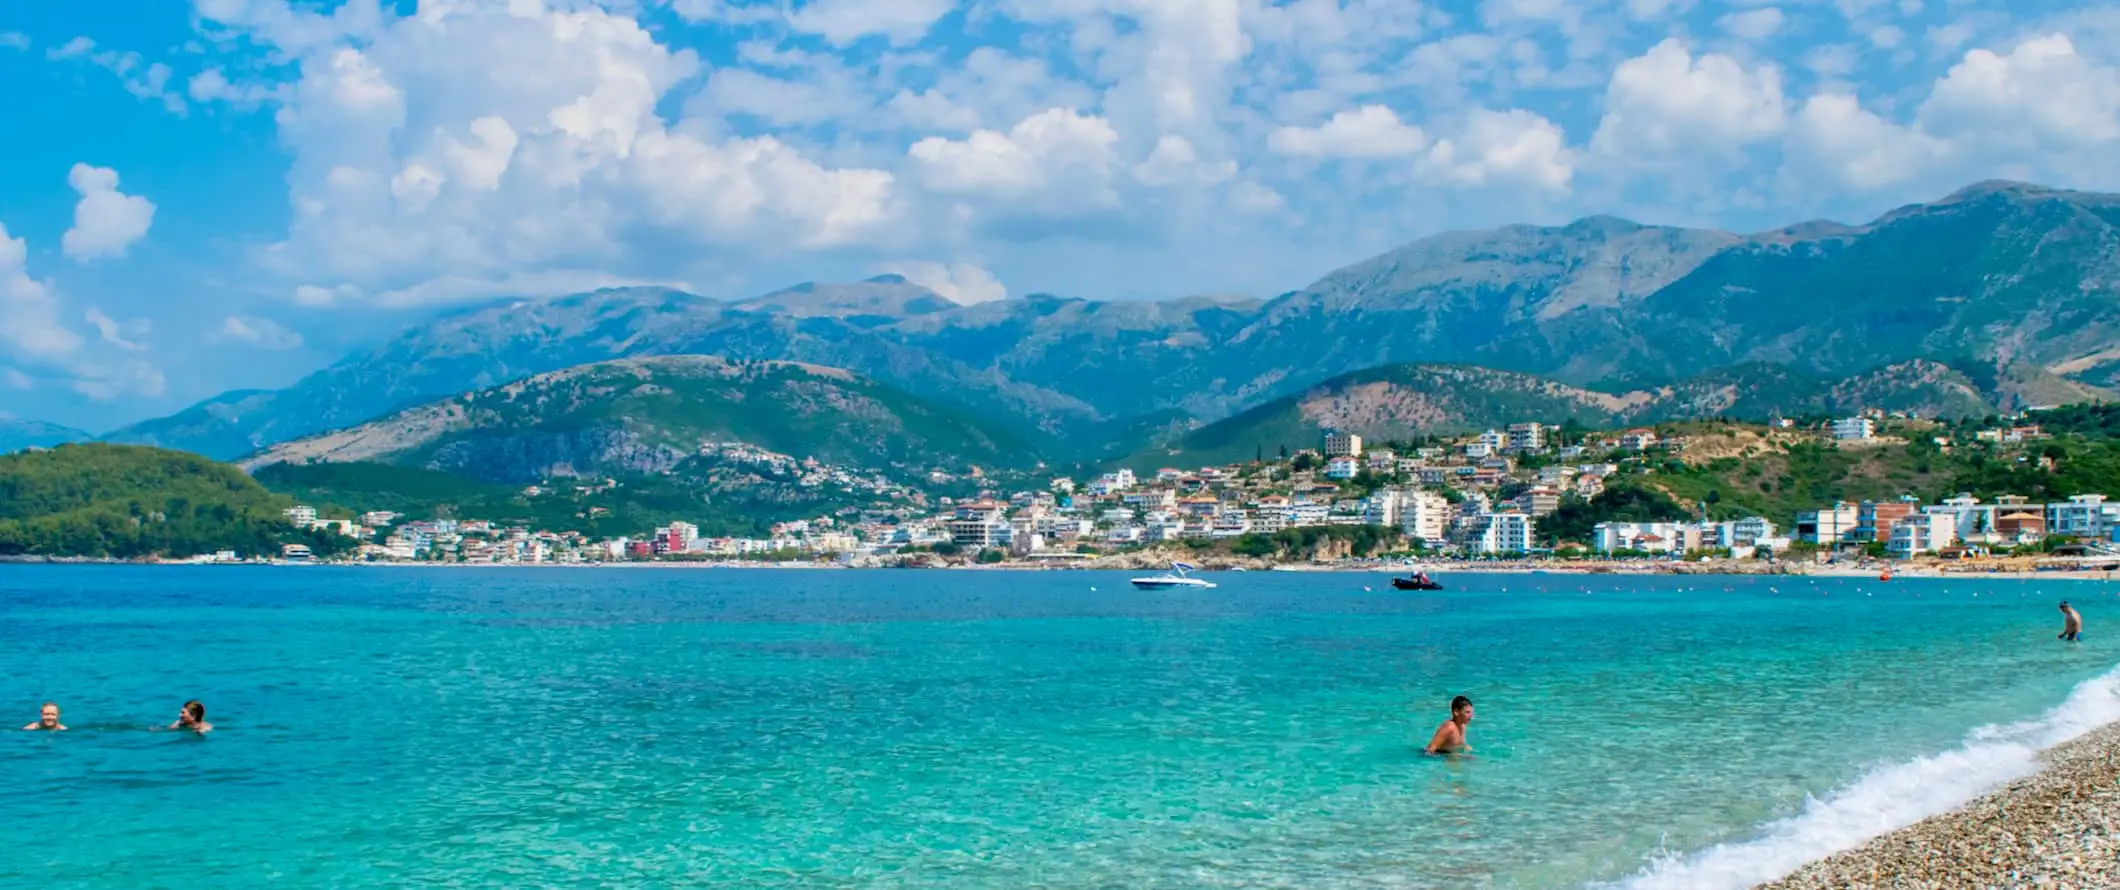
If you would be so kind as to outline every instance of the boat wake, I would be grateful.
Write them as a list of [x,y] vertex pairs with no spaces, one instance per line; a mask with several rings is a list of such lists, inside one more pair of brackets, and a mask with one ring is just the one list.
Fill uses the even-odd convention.
[[1784,876],[1811,861],[1860,845],[1872,838],[1966,804],[1998,786],[2039,770],[2039,753],[2120,719],[2120,669],[2079,684],[2061,705],[2033,720],[1976,729],[1958,749],[1915,760],[1882,766],[1822,799],[1813,797],[1799,814],[1767,824],[1751,840],[1717,845],[1695,853],[1658,858],[1639,874],[1610,886],[1626,890],[1706,890],[1746,888]]

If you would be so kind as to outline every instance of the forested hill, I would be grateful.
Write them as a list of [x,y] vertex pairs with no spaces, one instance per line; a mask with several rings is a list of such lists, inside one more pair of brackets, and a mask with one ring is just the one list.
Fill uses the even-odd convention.
[[184,557],[231,549],[244,556],[275,555],[284,543],[304,543],[324,555],[352,543],[346,539],[293,527],[282,513],[293,501],[268,491],[236,468],[192,454],[145,447],[98,444],[70,444],[51,449],[0,456],[0,556],[102,557],[109,558]]

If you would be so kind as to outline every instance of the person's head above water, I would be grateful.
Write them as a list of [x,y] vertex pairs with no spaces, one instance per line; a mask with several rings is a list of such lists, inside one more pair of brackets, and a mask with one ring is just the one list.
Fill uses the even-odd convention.
[[1466,696],[1460,695],[1454,697],[1450,704],[1452,718],[1461,723],[1470,723],[1473,717],[1474,707],[1472,701]]
[[2070,603],[2067,601],[2061,601],[2059,604],[2059,609],[2064,610],[2068,610],[2070,607]]
[[60,721],[60,710],[56,703],[46,702],[40,707],[40,714],[38,722],[28,725],[25,729],[40,730],[62,730],[66,728]]
[[183,725],[199,725],[205,723],[205,707],[199,700],[192,700],[185,703],[181,708],[179,723]]

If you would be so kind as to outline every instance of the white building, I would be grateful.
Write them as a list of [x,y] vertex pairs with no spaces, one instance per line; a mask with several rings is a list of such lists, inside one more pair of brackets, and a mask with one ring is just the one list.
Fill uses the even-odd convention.
[[1363,501],[1363,524],[1378,526],[1398,526],[1401,510],[1402,496],[1399,492],[1391,490],[1382,490],[1374,493]]
[[1363,439],[1358,435],[1337,431],[1328,431],[1325,436],[1324,452],[1328,458],[1347,457],[1360,457],[1363,452]]
[[1477,535],[1470,543],[1472,551],[1485,555],[1527,553],[1532,549],[1534,537],[1534,519],[1528,515],[1519,513],[1487,513],[1480,516],[1482,526]]
[[2072,496],[2066,503],[2051,503],[2046,506],[2046,534],[2083,538],[2108,538],[2120,524],[2120,504],[2106,504],[2105,496],[2098,494]]
[[1333,457],[1328,461],[1326,472],[1327,478],[1339,480],[1351,479],[1359,473],[1359,464],[1357,458],[1350,456]]
[[1859,506],[1842,502],[1827,510],[1805,512],[1798,514],[1795,535],[1795,539],[1827,547],[1834,546],[1849,538],[1859,525]]
[[1543,424],[1534,422],[1510,424],[1507,433],[1508,439],[1507,446],[1510,450],[1520,452],[1534,452],[1543,451],[1546,446],[1546,428]]
[[1646,429],[1629,430],[1620,436],[1619,444],[1622,449],[1633,451],[1642,451],[1656,446],[1659,440],[1654,431]]
[[1090,487],[1091,494],[1100,496],[1130,490],[1137,484],[1135,474],[1129,469],[1122,468],[1111,473],[1102,474]]
[[307,505],[298,505],[285,509],[284,514],[289,522],[299,527],[307,527],[317,522],[318,514],[315,508]]
[[1859,416],[1839,419],[1832,422],[1832,435],[1835,440],[1867,440],[1875,437],[1875,424],[1871,418]]
[[1003,517],[1003,510],[989,501],[958,507],[948,525],[951,542],[960,548],[981,549],[1006,545],[1011,538],[1012,530]]
[[1399,523],[1404,533],[1409,537],[1421,540],[1431,547],[1442,545],[1446,540],[1451,511],[1449,503],[1439,494],[1425,491],[1416,491],[1402,495],[1399,512]]
[[1930,513],[1925,512],[1907,517],[1893,524],[1887,550],[1892,556],[1904,558],[1924,553],[1937,552],[1957,542],[1955,518],[1948,514]]

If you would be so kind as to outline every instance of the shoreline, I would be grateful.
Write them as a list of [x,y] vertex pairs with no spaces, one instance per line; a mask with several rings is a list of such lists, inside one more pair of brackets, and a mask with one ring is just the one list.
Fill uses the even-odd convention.
[[1754,890],[1822,890],[1826,888],[2108,888],[2120,886],[2120,723],[2115,721],[2039,753],[2036,773],[2007,782],[1960,807],[1888,832],[1849,849],[1810,862],[1784,877],[1756,885]]
[[[945,570],[949,572],[1140,572],[1168,567],[1171,556],[1134,554],[1066,562],[1015,559],[997,564],[890,564],[863,558],[856,562],[751,562],[742,559],[672,559],[668,562],[544,562],[540,564],[461,562],[313,562],[290,564],[273,559],[254,559],[250,562],[193,562],[189,559],[109,559],[105,557],[46,557],[42,555],[8,555],[0,558],[0,566],[224,566],[287,568],[556,568],[620,568],[624,570],[682,570],[686,568],[733,568],[737,570]],[[1305,572],[1309,574],[1409,574],[1419,569],[1430,574],[1570,574],[1574,576],[1718,576],[1727,579],[1877,579],[1884,566],[1741,562],[1594,562],[1590,559],[1556,559],[1552,562],[1452,562],[1448,559],[1413,562],[1270,562],[1266,559],[1198,559],[1204,572]],[[1891,581],[1946,580],[1960,581],[2120,581],[2120,573],[2098,568],[2028,568],[1980,564],[1912,564],[1891,567]]]
[[[326,561],[291,563],[269,560],[226,562],[78,557],[0,556],[0,565],[57,565],[205,567],[278,567],[608,569],[859,570],[896,569],[923,571],[1158,571],[1171,561],[1164,555],[1131,555],[1063,562],[1014,560],[990,564],[799,561],[772,562],[729,560],[509,563],[398,561]],[[1576,560],[1544,562],[1454,561],[1437,560],[1413,563],[1356,561],[1322,563],[1203,559],[1201,569],[1208,573],[1249,572],[1336,574],[1405,574],[1422,570],[1434,575],[1523,575],[1834,578],[1879,579],[1881,568],[1805,563],[1616,561],[1606,562]],[[2037,569],[1980,565],[1920,564],[1891,566],[1891,579],[2120,581],[2120,573],[2098,569]]]

